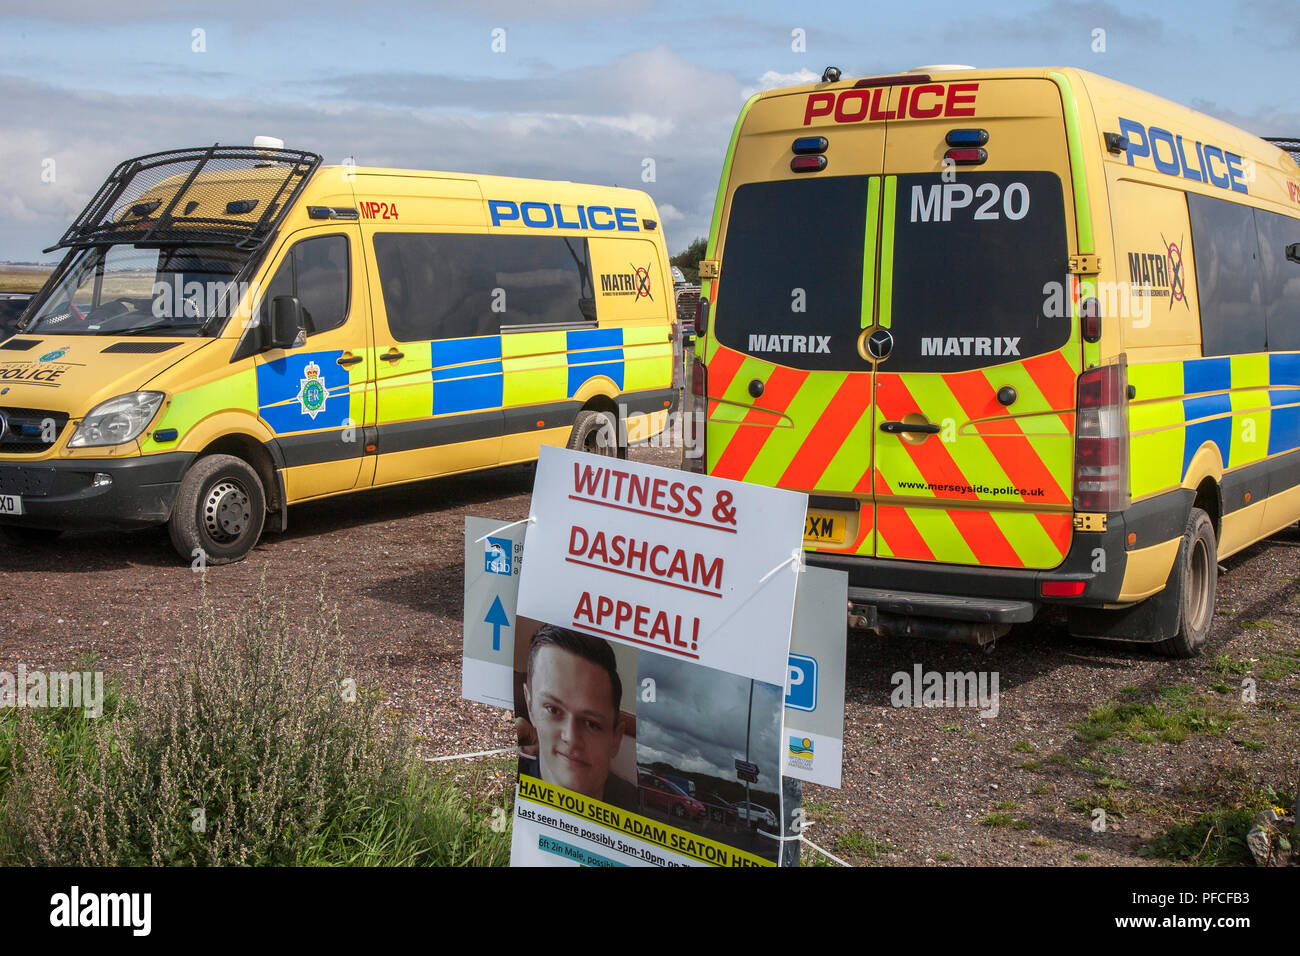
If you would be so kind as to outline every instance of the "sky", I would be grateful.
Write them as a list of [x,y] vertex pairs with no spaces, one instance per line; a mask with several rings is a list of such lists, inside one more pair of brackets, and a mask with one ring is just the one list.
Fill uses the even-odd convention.
[[278,136],[289,146],[321,153],[327,162],[485,173],[630,186],[647,190],[658,206],[672,255],[706,233],[731,127],[746,97],[756,90],[813,81],[831,64],[847,77],[898,72],[926,64],[959,63],[980,67],[1075,66],[1128,82],[1264,135],[1300,135],[1300,111],[1289,96],[1300,27],[1293,0],[1101,2],[1097,0],[1043,0],[796,3],[659,0],[480,0],[472,5],[430,0],[402,3],[319,0],[307,6],[234,0],[194,4],[160,0],[111,4],[81,0],[5,0],[0,15],[0,169],[8,188],[0,197],[0,261],[40,261],[106,175],[123,158],[161,150],[210,144],[247,145],[257,135]]
[[781,722],[784,709],[784,688],[723,672],[664,655],[641,652],[639,657],[638,685],[648,677],[655,681],[655,701],[637,701],[636,762],[644,768],[661,761],[686,774],[709,775],[735,781],[735,760],[746,758],[746,713],[750,706],[750,689],[754,685],[748,759],[759,766],[759,791],[771,792],[779,776]]

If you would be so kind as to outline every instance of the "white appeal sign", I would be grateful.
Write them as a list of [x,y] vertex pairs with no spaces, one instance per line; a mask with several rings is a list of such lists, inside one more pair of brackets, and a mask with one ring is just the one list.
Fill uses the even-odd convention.
[[523,615],[781,686],[785,683],[796,579],[801,560],[807,498],[804,494],[544,446],[539,459],[524,554],[530,572],[521,578],[517,609]]

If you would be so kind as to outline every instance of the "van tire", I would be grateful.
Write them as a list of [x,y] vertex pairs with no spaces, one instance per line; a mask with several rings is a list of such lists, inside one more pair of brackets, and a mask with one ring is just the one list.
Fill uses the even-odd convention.
[[1179,589],[1179,629],[1176,635],[1155,645],[1155,650],[1162,655],[1179,658],[1192,658],[1200,653],[1209,635],[1214,615],[1217,579],[1217,543],[1213,525],[1207,513],[1195,506],[1190,513],[1176,558],[1174,579]]
[[223,565],[241,560],[257,544],[266,519],[266,502],[264,489],[255,469],[242,459],[230,455],[214,454],[200,459],[191,467],[182,480],[168,525],[171,541],[178,554],[188,562],[201,556],[205,565]]
[[613,415],[607,412],[591,410],[583,410],[577,415],[566,448],[609,457],[621,457],[618,445],[618,432],[617,423]]

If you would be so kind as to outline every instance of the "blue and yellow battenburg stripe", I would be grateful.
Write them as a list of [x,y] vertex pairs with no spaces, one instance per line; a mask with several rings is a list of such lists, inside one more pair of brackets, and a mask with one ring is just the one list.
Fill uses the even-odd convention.
[[1128,366],[1128,380],[1136,391],[1129,408],[1133,498],[1140,498],[1182,485],[1196,453],[1208,445],[1215,448],[1225,470],[1237,469],[1300,448],[1300,353],[1257,353]]
[[560,331],[437,341],[430,343],[433,387],[431,414],[437,415],[561,401],[574,397],[589,380],[600,375],[609,379],[620,392],[626,384],[623,328]]

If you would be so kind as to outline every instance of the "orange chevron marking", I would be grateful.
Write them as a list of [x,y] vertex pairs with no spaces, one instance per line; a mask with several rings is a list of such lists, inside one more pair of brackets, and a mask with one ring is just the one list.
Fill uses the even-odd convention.
[[962,537],[981,565],[1009,567],[1024,567],[1023,562],[991,515],[985,511],[971,511],[954,509],[946,511]]
[[[994,456],[1013,485],[1023,489],[1043,488],[1044,498],[1034,500],[1062,504],[1067,499],[1054,475],[1035,451],[1032,443],[1021,434],[1002,433],[994,435],[980,434],[990,453]],[[995,391],[982,374],[977,372],[944,376],[944,380],[970,420],[1009,415],[1008,410],[997,401]],[[1020,425],[1008,416],[1005,421],[996,424],[1002,429],[1011,428],[1020,433]]]
[[870,410],[872,388],[870,375],[850,374],[841,385],[825,410],[819,415],[816,423],[789,465],[776,484],[780,487],[807,489],[814,488],[836,454],[840,452],[851,431]]
[[904,509],[899,507],[879,507],[877,515],[877,532],[885,541],[894,557],[934,560],[933,554]]
[[771,433],[771,426],[778,416],[783,413],[808,377],[807,372],[777,366],[767,380],[761,400],[764,404],[764,409],[750,409],[720,457],[711,474],[719,477],[742,480]]

